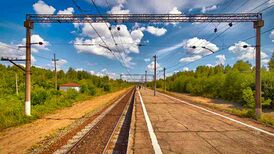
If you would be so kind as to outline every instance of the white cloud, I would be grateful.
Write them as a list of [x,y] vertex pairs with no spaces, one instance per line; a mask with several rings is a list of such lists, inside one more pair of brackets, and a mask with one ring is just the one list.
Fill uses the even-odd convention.
[[161,36],[165,34],[167,31],[165,28],[158,28],[153,26],[149,26],[146,28],[146,32],[147,31],[152,34],[157,36]]
[[175,7],[170,11],[169,10],[169,14],[182,14],[182,12],[177,9],[179,8]]
[[[40,50],[49,50],[48,47],[50,44],[49,42],[44,40],[41,36],[37,34],[33,34],[31,37],[31,42],[33,43],[37,43],[41,42],[43,43],[42,45],[36,44],[30,45],[32,46],[31,50],[32,48],[32,52],[38,52]],[[26,38],[23,38],[21,44],[18,45],[20,46],[25,46],[26,44]]]
[[70,7],[66,9],[62,11],[63,10],[60,10],[56,13],[59,14],[73,14],[74,13],[74,9],[71,7]]
[[[214,44],[204,39],[200,39],[196,37],[189,39],[185,41],[184,46],[184,47],[189,54],[191,54],[206,55],[212,53],[211,51],[215,52],[219,50],[219,48]],[[194,49],[191,47],[195,46],[196,48]],[[202,48],[205,47],[207,48]]]
[[44,1],[40,0],[36,3],[34,5],[33,3],[33,8],[36,13],[39,14],[54,14],[54,13],[56,9],[54,7],[47,5]]
[[183,67],[183,71],[189,71],[189,68],[187,67]]
[[[147,66],[148,71],[153,72],[154,70],[154,62],[152,62],[148,65]],[[161,68],[160,64],[156,62],[156,70],[162,69]]]
[[[25,59],[25,51],[23,50],[16,50],[18,46],[18,45],[3,43],[4,42],[0,42],[0,57],[8,58],[12,58]],[[33,56],[32,54],[31,58],[31,62],[33,63],[37,61],[36,60]]]
[[96,73],[94,72],[93,71],[94,75],[102,77],[105,76],[107,76],[112,79],[118,79],[118,75],[114,72],[108,71],[109,70],[105,68],[100,71]]
[[[238,60],[251,60],[255,58],[255,48],[253,47],[251,47],[251,45],[245,42],[241,41],[238,41],[240,42],[234,44],[234,45],[229,47],[228,50],[236,55]],[[264,52],[261,52],[261,58],[264,59],[268,57]],[[245,45],[249,46],[247,48],[243,48],[244,44]]]
[[[274,30],[272,30],[270,36],[270,37],[272,40],[273,43],[274,41]],[[273,1],[274,1],[274,0],[273,0]]]
[[55,63],[58,64],[56,65],[62,66],[68,63],[67,60],[63,59],[61,59]]
[[[12,57],[10,58],[22,57],[24,55],[24,51],[22,50],[16,50],[17,48],[17,46],[0,42],[0,57]],[[12,49],[13,48],[15,49]]]
[[[102,38],[99,37],[91,26],[90,24],[84,24],[80,25],[79,29],[82,31],[81,35],[74,40],[74,44],[95,44],[88,46],[74,45],[78,52],[85,52],[98,55],[107,57],[113,59],[116,57],[127,67],[134,65],[134,64],[131,57],[129,57],[129,53],[139,53],[139,47],[138,45],[141,41],[144,35],[142,31],[140,29],[132,30],[131,32],[128,30],[126,25],[121,25],[111,26],[111,31],[117,44],[116,46],[109,30],[110,24],[108,23],[93,23],[92,25],[100,35],[101,37]],[[105,46],[105,42],[109,48],[113,53],[113,54],[107,49],[105,47],[99,46],[99,44]],[[119,26],[120,30],[116,30]],[[102,40],[103,38],[104,42]],[[115,56],[112,55],[114,54]]]
[[146,62],[150,62],[150,58],[145,58],[144,61]]
[[206,6],[202,7],[202,8],[201,12],[204,13],[208,12],[209,11],[216,10],[217,8],[217,6],[215,5],[211,5],[213,6],[204,7]]
[[191,62],[199,59],[203,56],[199,55],[195,55],[193,56],[182,58],[181,57],[180,62]]
[[[68,63],[67,60],[63,59],[58,59],[60,60],[56,61],[56,66],[57,70],[62,70],[62,67]],[[46,65],[48,66],[43,68],[45,68],[48,69],[46,68],[53,70],[54,68],[54,63],[52,60],[51,63]],[[76,71],[78,71],[77,68]]]
[[115,6],[109,11],[106,13],[113,14],[129,14],[130,12],[130,10],[123,10],[123,6],[124,7],[122,4],[118,4],[120,5]]
[[[201,56],[207,55],[212,53],[211,51],[215,52],[219,50],[219,48],[214,44],[204,39],[200,39],[196,37],[189,39],[184,41],[183,43],[183,47],[186,51],[189,56],[190,57],[185,57],[180,59],[180,62],[191,62],[199,59],[203,57]],[[195,48],[192,47],[195,46]]]
[[213,67],[213,65],[212,64],[208,64],[205,66],[209,67]]
[[224,65],[226,60],[226,59],[225,55],[217,55],[216,58],[217,58],[216,63],[216,65]]
[[[170,11],[169,10],[169,14],[182,14],[182,12],[177,9],[179,8],[175,7]],[[179,23],[174,22],[170,23],[174,25],[172,26],[175,26]],[[166,23],[167,26],[169,23]]]
[[183,47],[184,43],[184,42],[180,43],[174,45],[170,47],[165,48],[158,50],[157,55],[161,55],[175,50]]
[[163,1],[153,0],[132,0],[128,1],[124,4],[131,12],[136,13],[167,13],[175,7],[179,8],[177,9],[179,10],[183,10],[191,8],[198,8],[207,7],[219,4],[220,3],[224,1],[220,0],[205,0],[201,1],[187,0],[167,0]]

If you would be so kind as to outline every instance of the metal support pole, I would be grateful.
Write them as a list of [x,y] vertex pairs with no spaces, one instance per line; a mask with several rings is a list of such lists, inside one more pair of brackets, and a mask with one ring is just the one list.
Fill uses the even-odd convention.
[[165,71],[166,73],[166,68],[165,67],[163,68],[164,74],[164,90],[166,93],[166,78]]
[[30,116],[31,114],[31,29],[33,28],[33,24],[30,20],[26,20],[24,23],[24,27],[26,28],[26,64],[25,62],[26,67],[25,84],[25,115]]
[[261,50],[260,52],[261,44],[261,38],[260,34],[261,28],[262,27],[264,26],[264,22],[263,20],[259,20],[259,21],[254,22],[254,27],[256,30],[256,71],[255,80],[256,78],[255,85],[256,83],[255,87],[256,91],[255,96],[256,108],[255,106],[256,117],[257,119],[260,118],[262,112],[261,103],[261,77],[260,73],[261,63]]
[[153,56],[154,60],[154,96],[156,96],[156,55]]
[[56,56],[54,53],[54,59],[51,60],[54,61],[54,66],[55,70],[54,68],[55,74],[55,88],[57,91],[57,86],[58,86],[57,82],[58,78],[57,73],[57,65],[56,67],[57,63],[55,63],[59,60],[55,58],[57,57]]

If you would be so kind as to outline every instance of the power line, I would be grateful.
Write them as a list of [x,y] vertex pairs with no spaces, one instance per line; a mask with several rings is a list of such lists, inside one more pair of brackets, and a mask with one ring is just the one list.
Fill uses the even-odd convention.
[[[215,40],[223,34],[232,27],[229,27],[227,28],[219,34],[209,41],[213,41]],[[251,11],[252,11],[260,7],[261,6],[262,6],[268,2],[269,0],[265,2],[264,2],[256,7],[250,10]],[[245,5],[246,5],[249,0],[246,1],[240,5],[241,6],[237,8],[236,11]],[[268,7],[260,11],[261,12],[262,12],[274,6],[269,6],[271,7]],[[169,69],[174,67],[179,64],[181,63],[179,62],[176,63],[176,64],[169,68]],[[272,30],[273,29],[271,29],[266,31],[262,33],[260,34],[262,34],[266,33]],[[256,36],[253,36],[245,40],[242,41],[245,41],[253,38]],[[234,26],[235,28],[236,23]],[[223,51],[225,49],[224,47]],[[209,55],[211,55],[210,53]],[[207,58],[207,55],[206,56]]]
[[[217,52],[205,55],[206,56],[203,56],[200,58],[194,61],[190,62],[186,64],[175,68],[176,69],[171,69],[171,71],[166,72],[169,73],[179,68],[183,67],[188,66],[188,65],[198,61],[202,59],[212,55],[216,53],[221,53],[219,52],[225,51],[226,48],[234,44],[231,44],[229,45],[225,48],[221,50],[220,50]],[[271,28],[261,33],[261,35],[262,35],[273,30],[274,30],[274,27]],[[256,37],[256,35],[254,36],[252,36],[245,39],[242,41],[246,41]],[[169,67],[168,69],[172,68],[173,67]]]
[[[92,24],[93,23],[88,22],[89,24],[98,36],[100,39],[105,45],[107,47],[107,51],[109,51],[114,57],[115,58],[116,58],[123,68],[124,65],[120,62],[122,61],[119,61],[119,60],[115,54],[114,52],[113,54],[113,52],[107,44],[99,33]],[[83,12],[80,6],[78,4],[78,7],[77,7],[82,14],[83,14]],[[95,9],[96,7],[97,11],[99,11],[98,13],[100,13],[99,9],[97,7],[93,0],[92,1],[92,3],[95,4]],[[126,71],[130,74],[127,67],[125,67]]]

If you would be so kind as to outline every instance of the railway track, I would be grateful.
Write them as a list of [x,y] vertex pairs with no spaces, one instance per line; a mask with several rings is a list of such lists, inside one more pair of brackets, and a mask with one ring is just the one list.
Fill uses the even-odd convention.
[[128,139],[132,113],[134,101],[135,89],[134,87],[119,100],[100,115],[94,121],[79,132],[70,140],[68,144],[63,146],[58,150],[53,153],[69,153],[67,154],[82,153],[126,153],[128,144]]

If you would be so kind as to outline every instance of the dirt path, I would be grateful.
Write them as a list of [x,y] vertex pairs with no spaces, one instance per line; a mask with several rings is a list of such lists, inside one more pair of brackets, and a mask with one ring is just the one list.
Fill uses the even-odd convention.
[[68,126],[74,122],[75,120],[79,119],[88,113],[94,112],[94,114],[99,111],[103,109],[105,106],[125,92],[127,90],[123,90],[97,97],[90,100],[85,101],[78,103],[71,107],[63,109],[54,114],[48,115],[41,119],[39,119],[31,123],[16,127],[9,128],[1,132],[0,133],[0,153],[24,153],[34,145],[40,142],[50,135],[63,128]]

